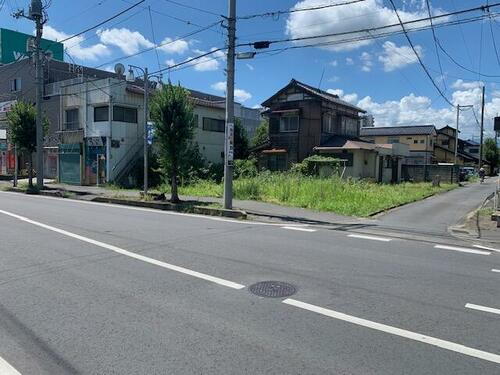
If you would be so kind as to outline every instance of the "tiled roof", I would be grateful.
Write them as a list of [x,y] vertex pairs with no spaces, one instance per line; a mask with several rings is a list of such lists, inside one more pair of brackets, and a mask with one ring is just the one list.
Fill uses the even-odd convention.
[[385,127],[368,127],[360,129],[360,137],[373,136],[387,136],[410,135],[428,135],[433,134],[436,130],[434,125],[417,125],[413,126],[407,126]]

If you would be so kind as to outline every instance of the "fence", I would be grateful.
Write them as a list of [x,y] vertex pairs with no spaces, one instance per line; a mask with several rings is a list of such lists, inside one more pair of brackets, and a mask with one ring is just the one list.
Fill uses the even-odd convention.
[[432,181],[439,176],[441,182],[446,183],[459,183],[459,165],[445,165],[427,164],[425,165],[402,165],[402,176],[404,181],[411,181],[415,182]]

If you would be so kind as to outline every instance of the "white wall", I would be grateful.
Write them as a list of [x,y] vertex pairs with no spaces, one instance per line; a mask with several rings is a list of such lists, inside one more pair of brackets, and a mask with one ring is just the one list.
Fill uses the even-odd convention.
[[194,107],[194,112],[198,117],[198,122],[194,134],[194,140],[198,145],[200,152],[207,161],[214,163],[223,163],[223,159],[220,154],[224,152],[224,132],[215,132],[203,130],[203,119],[204,117],[222,120],[225,120],[225,110],[222,108],[215,108],[200,106],[199,105]]

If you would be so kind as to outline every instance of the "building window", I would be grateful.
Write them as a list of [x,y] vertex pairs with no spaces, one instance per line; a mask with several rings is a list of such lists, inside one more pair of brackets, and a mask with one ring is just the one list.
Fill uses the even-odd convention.
[[351,136],[356,137],[358,136],[358,123],[359,123],[358,119],[353,118],[344,116],[342,116],[341,119],[341,135]]
[[199,117],[196,113],[194,116],[194,120],[195,126],[197,129],[199,125]]
[[400,143],[400,141],[399,137],[389,137],[388,139],[388,143],[391,144]]
[[408,137],[405,139],[409,140],[412,140],[412,137]]
[[109,115],[108,117],[109,111],[109,107],[107,106],[103,106],[99,107],[94,107],[94,122],[108,121],[109,119]]
[[68,130],[76,130],[80,128],[79,119],[79,112],[78,108],[73,108],[75,109],[69,109],[65,111],[66,120],[65,123],[65,129]]
[[442,140],[441,141],[441,145],[446,146],[450,145],[449,144],[449,139],[444,139]]
[[120,106],[113,106],[113,121],[129,123],[138,123],[137,108],[124,107]]
[[414,140],[414,144],[418,144],[418,140]]
[[19,78],[15,78],[10,81],[10,91],[13,92],[21,91],[21,79]]
[[430,142],[430,146],[433,146],[433,141],[431,138]]
[[419,143],[424,144],[425,142],[425,140],[423,139],[419,141],[421,142]]
[[203,130],[207,131],[216,132],[225,132],[225,120],[224,120],[209,118],[204,117],[203,120]]
[[282,116],[280,119],[280,132],[297,132],[299,127],[299,117],[297,116]]
[[323,132],[326,133],[330,133],[330,134],[335,132],[334,125],[334,117],[330,114],[324,114],[323,117]]

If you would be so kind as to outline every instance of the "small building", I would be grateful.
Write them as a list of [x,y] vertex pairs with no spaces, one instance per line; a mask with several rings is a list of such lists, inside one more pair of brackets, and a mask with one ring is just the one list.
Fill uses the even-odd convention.
[[434,150],[437,134],[436,129],[434,125],[416,125],[412,126],[377,127],[365,128],[361,128],[360,133],[360,137],[365,140],[379,144],[404,144],[408,146],[409,150],[409,156],[405,157],[404,164],[432,164],[434,157]]
[[[360,134],[360,115],[366,111],[341,99],[335,95],[292,79],[289,83],[268,99],[262,103],[263,107],[267,108],[263,114],[269,118],[269,142],[256,148],[259,150],[259,163],[260,167],[271,170],[283,170],[289,168],[291,164],[300,162],[315,153],[328,154],[347,161],[345,175],[357,178],[370,178],[380,181],[399,181],[401,159],[405,154],[404,147],[395,147],[363,141],[359,138]],[[391,171],[390,177],[384,177],[384,166],[388,166]],[[392,174],[393,167],[396,171]]]
[[[460,165],[474,165],[479,159],[467,153],[464,149],[460,139],[457,146],[456,129],[449,126],[445,126],[437,130],[437,138],[434,153],[434,159],[436,163],[452,163]],[[455,151],[457,151],[457,155],[455,159]]]

